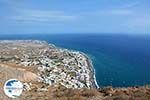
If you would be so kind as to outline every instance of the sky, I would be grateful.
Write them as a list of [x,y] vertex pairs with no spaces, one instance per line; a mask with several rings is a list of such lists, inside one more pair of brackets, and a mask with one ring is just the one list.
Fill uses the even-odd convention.
[[21,34],[26,33],[28,34],[33,33],[37,34],[38,33],[50,33],[48,34],[57,33],[99,33],[99,34],[103,33],[108,34],[108,33],[131,34],[150,34],[150,1],[148,0],[0,0],[0,34]]

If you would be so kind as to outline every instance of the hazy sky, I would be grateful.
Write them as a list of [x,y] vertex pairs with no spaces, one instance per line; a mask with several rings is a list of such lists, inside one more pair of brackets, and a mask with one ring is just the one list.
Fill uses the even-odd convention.
[[150,34],[150,0],[0,0],[0,34],[11,33],[9,34],[28,33],[117,33],[146,34]]

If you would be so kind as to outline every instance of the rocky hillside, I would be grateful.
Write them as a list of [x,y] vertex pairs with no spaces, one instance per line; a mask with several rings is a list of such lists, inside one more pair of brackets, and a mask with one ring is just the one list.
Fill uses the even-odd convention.
[[139,86],[133,87],[121,88],[105,87],[97,89],[89,89],[85,88],[79,89],[68,89],[62,86],[61,86],[57,88],[51,87],[49,87],[48,91],[40,90],[39,90],[36,88],[35,88],[32,90],[27,92],[27,91],[23,93],[23,95],[19,98],[22,100],[29,100],[27,99],[36,100],[150,100],[150,86],[145,86],[137,87]]

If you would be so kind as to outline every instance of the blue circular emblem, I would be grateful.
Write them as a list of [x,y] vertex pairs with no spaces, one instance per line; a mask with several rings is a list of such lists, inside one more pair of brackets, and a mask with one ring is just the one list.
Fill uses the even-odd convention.
[[7,96],[11,98],[15,98],[19,97],[22,93],[23,89],[23,85],[19,80],[15,79],[9,79],[9,80],[5,82],[4,87],[4,92]]

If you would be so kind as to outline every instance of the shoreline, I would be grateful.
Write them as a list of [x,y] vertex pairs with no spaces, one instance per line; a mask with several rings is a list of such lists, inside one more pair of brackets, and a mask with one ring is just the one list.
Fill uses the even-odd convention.
[[[24,40],[22,41],[25,43],[31,42],[41,44],[45,44],[47,46],[52,47],[58,49],[66,50],[66,51],[71,53],[76,52],[78,56],[79,54],[80,56],[81,54],[84,59],[86,65],[85,66],[86,69],[87,67],[88,71],[86,74],[87,74],[89,78],[88,77],[88,82],[85,82],[89,84],[87,87],[88,88],[99,88],[99,87],[96,80],[96,75],[95,77],[96,73],[94,67],[92,63],[92,61],[90,57],[86,54],[83,52],[76,50],[69,49],[60,47],[58,47],[54,44],[46,42],[48,41],[44,41],[34,40],[35,41],[31,40]],[[15,42],[19,42],[23,40],[21,40],[15,40]],[[8,40],[4,40],[6,41],[2,41],[5,42],[12,42]]]
[[47,44],[51,45],[56,48],[60,49],[64,49],[69,51],[70,52],[77,52],[83,55],[87,60],[88,66],[91,72],[90,74],[91,78],[91,84],[92,82],[91,87],[92,88],[99,88],[99,86],[96,80],[96,76],[95,67],[94,69],[93,63],[91,59],[88,55],[83,52],[76,50],[69,49],[61,47],[59,47],[54,44],[49,43]]
[[[80,53],[84,55],[87,59],[88,64],[91,71],[91,76],[92,80],[91,78],[92,84],[92,85],[94,88],[99,88],[99,86],[96,80],[96,74],[95,69],[93,65],[93,63],[89,56],[88,55],[84,53],[79,51]],[[93,85],[94,85],[95,86],[93,86]]]

